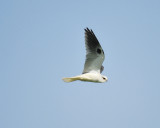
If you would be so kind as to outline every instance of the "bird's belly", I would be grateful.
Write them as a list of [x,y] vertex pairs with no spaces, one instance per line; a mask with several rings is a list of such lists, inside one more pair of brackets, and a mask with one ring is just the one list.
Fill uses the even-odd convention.
[[98,78],[95,74],[91,74],[87,73],[88,74],[84,74],[79,77],[79,80],[84,81],[85,81],[88,82],[86,81],[91,82],[99,82]]

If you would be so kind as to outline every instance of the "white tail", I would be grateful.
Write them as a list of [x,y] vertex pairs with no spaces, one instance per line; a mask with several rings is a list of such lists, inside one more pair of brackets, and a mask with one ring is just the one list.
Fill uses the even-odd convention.
[[70,82],[78,80],[78,78],[76,77],[72,77],[68,78],[63,78],[63,81],[66,82]]

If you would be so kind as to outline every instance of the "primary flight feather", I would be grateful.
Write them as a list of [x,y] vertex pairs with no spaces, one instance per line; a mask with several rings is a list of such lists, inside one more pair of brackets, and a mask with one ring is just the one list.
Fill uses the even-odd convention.
[[92,30],[91,30],[87,28],[85,30],[85,38],[86,54],[86,58],[84,66],[84,69],[82,74],[74,77],[63,78],[63,81],[66,82],[70,82],[78,80],[83,81],[93,82],[97,82],[102,83],[107,81],[108,80],[106,76],[101,75],[102,70],[103,72],[104,66],[103,68],[102,64],[105,58],[105,55],[103,50],[98,40]]

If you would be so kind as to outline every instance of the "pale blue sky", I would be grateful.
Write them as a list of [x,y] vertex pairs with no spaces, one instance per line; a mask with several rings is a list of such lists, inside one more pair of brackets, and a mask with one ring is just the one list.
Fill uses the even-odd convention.
[[[0,3],[0,68],[0,127],[3,128],[160,128],[160,46],[160,0],[110,0],[98,1],[88,0],[90,1],[82,0],[76,1],[70,0],[66,1],[54,0],[33,0],[35,1],[27,0],[1,0]],[[64,83],[61,79],[62,77],[78,75],[82,73],[85,57],[84,30],[87,26],[93,30],[102,46],[106,55],[106,58],[103,64],[105,68],[102,74],[108,77],[108,82],[103,84],[82,82]]]

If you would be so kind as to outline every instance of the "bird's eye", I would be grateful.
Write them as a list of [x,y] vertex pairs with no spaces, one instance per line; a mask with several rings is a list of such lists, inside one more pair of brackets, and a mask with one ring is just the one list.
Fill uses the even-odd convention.
[[103,77],[102,77],[105,81],[107,79]]

